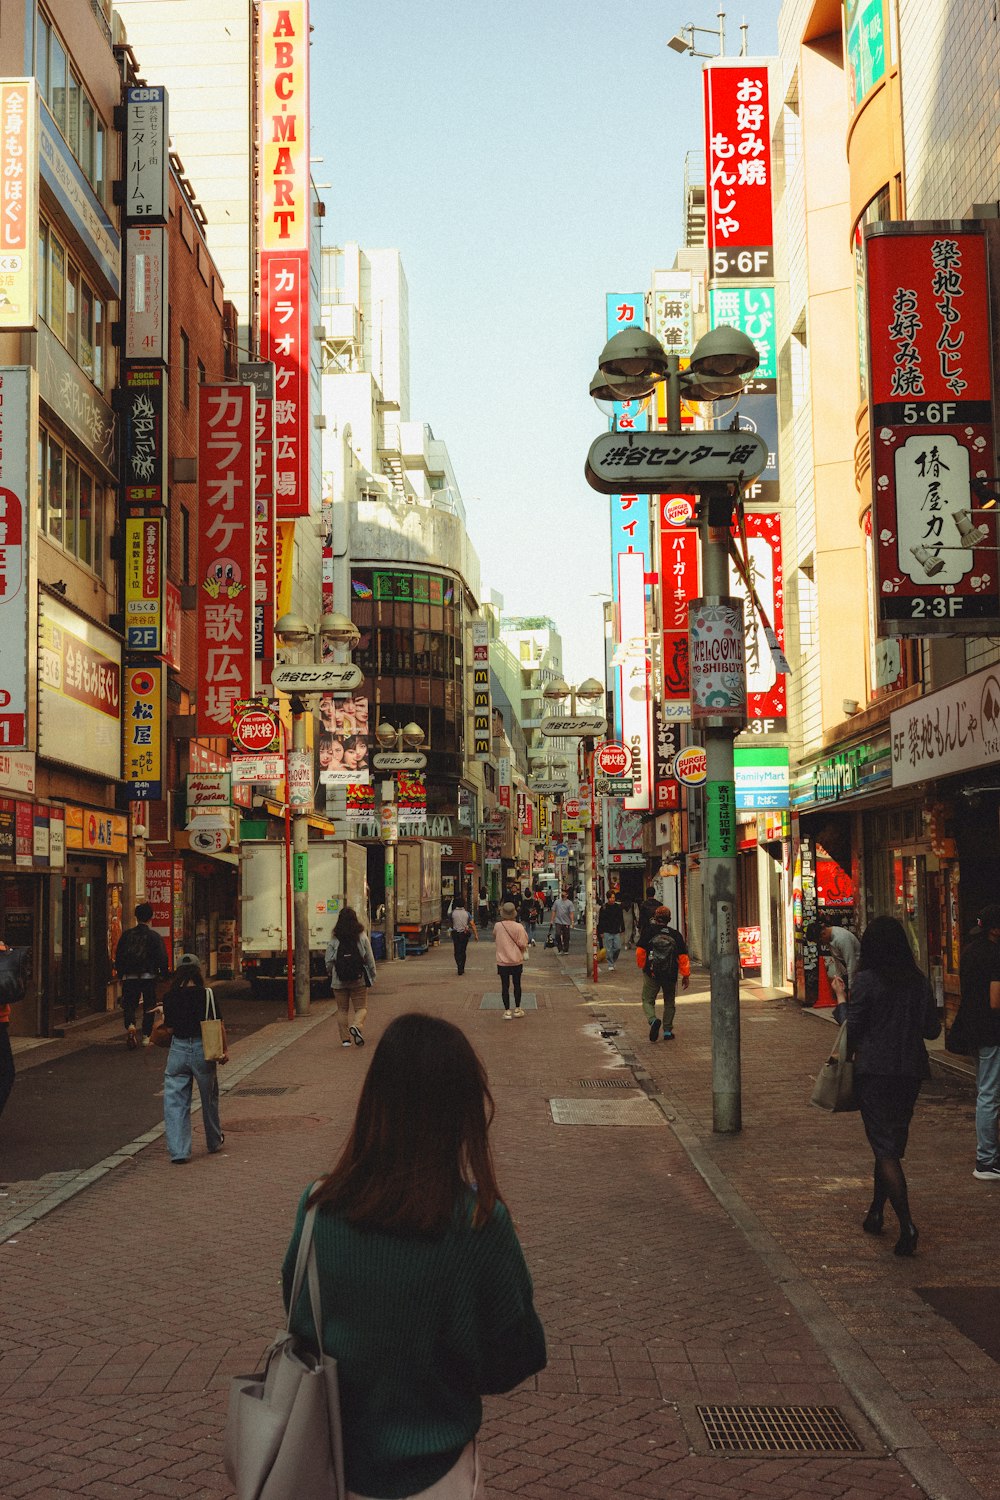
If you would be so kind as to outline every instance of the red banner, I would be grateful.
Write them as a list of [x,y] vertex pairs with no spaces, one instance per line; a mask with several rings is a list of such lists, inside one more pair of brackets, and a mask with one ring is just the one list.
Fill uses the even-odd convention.
[[746,66],[741,59],[714,62],[704,70],[707,183],[706,198],[710,278],[714,282],[774,279],[771,185],[771,153],[768,94],[768,71],[766,66]]
[[[760,733],[783,732],[786,727],[787,705],[787,677],[777,673],[760,618],[750,602],[745,586],[731,566],[731,592],[745,601],[745,645],[748,729]],[[781,647],[785,644],[783,574],[780,515],[772,512],[746,512],[745,519],[750,579]],[[733,530],[738,550],[743,553],[735,524]]]
[[253,605],[254,549],[253,502],[255,393],[249,384],[199,386],[199,561],[198,620],[199,682],[197,717],[198,734],[228,737],[233,702],[253,696]]
[[984,509],[975,489],[979,480],[991,490],[996,470],[993,433],[990,303],[986,242],[983,231],[971,224],[954,231],[902,222],[872,225],[864,231],[868,311],[874,571],[879,625],[887,635],[995,634],[1000,624],[996,511]]

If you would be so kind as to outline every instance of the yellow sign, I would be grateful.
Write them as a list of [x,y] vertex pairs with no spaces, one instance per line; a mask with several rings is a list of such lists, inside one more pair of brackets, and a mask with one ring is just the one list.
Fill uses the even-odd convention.
[[258,27],[260,58],[259,128],[260,136],[260,252],[309,250],[309,112],[308,89],[309,23],[307,0],[260,0]]
[[67,806],[65,810],[65,841],[67,849],[83,850],[107,854],[127,853],[127,817],[123,814],[72,806]]
[[34,79],[0,80],[0,331],[36,328],[36,281],[38,230],[38,164],[36,139],[37,101]]
[[292,610],[292,597],[294,534],[295,522],[286,520],[276,522],[276,549],[275,570],[277,582],[276,599],[276,618],[280,618]]
[[125,612],[126,646],[129,650],[161,652],[163,645],[163,520],[158,515],[125,518]]
[[127,667],[124,672],[124,758],[123,779],[129,787],[129,799],[140,801],[159,801],[163,795],[162,765],[163,753],[163,667],[156,662],[138,667]]

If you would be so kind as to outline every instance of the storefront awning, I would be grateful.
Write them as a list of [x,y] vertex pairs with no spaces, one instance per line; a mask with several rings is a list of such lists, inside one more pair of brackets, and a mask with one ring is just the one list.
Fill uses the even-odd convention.
[[[307,815],[308,826],[328,835],[336,834],[336,826],[333,821],[314,811]],[[284,804],[277,799],[261,798],[261,804],[269,816],[284,820],[285,811]]]

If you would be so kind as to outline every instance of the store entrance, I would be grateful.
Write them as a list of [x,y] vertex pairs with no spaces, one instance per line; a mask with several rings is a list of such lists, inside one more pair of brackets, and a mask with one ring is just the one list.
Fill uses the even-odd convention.
[[942,902],[939,861],[926,847],[898,846],[893,852],[896,915],[904,927],[919,967],[935,981],[937,990],[940,986],[942,952],[941,947],[940,914]]
[[105,881],[100,867],[81,867],[62,879],[62,962],[60,974],[60,992],[57,1000],[64,1021],[71,1021],[85,1013],[105,1010],[106,980],[106,956],[103,936],[105,927]]

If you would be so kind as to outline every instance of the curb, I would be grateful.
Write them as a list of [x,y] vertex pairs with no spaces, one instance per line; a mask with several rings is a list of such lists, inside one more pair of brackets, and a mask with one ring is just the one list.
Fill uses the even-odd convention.
[[[27,1229],[118,1167],[130,1161],[148,1146],[163,1136],[166,1127],[161,1123],[124,1145],[89,1168],[83,1169],[24,1212],[7,1219],[0,1219],[0,1243]],[[299,1021],[292,1031],[270,1046],[233,1065],[227,1065],[224,1080],[220,1078],[219,1090],[221,1098],[230,1093],[247,1077],[337,1011],[332,1002],[321,1013]],[[201,1110],[200,1098],[192,1097],[192,1114]]]
[[[672,1111],[668,1097],[651,1091],[653,1080],[635,1060],[630,1061],[614,1036],[610,1038],[642,1089],[658,1109],[699,1175],[802,1319],[863,1414],[891,1454],[904,1466],[930,1500],[982,1500],[981,1492],[972,1486],[933,1440],[851,1334],[847,1332],[808,1279],[803,1276],[704,1149],[699,1138]],[[594,1005],[602,998],[581,982],[574,981],[583,997]]]

